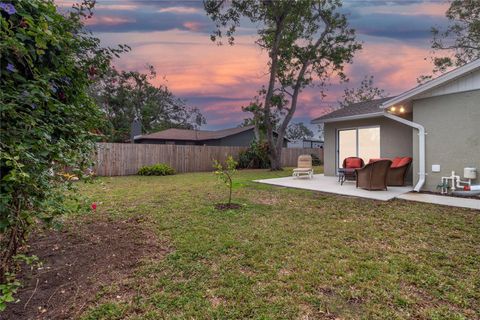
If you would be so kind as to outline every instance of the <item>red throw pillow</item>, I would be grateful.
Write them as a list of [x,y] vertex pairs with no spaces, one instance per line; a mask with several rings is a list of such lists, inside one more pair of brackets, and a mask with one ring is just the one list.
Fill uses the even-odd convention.
[[402,157],[395,157],[392,161],[391,168],[394,168],[399,167],[399,164],[402,159]]
[[410,163],[412,160],[412,158],[410,157],[405,157],[401,159],[397,166],[397,167],[401,167],[406,165]]
[[361,168],[362,166],[362,160],[359,158],[347,158],[346,161],[346,168]]

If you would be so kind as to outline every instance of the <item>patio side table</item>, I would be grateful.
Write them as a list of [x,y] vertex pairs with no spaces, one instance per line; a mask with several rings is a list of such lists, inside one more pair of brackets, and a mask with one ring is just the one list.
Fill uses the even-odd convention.
[[338,171],[338,180],[343,186],[343,183],[347,180],[356,180],[356,173],[355,169],[345,168],[339,168]]

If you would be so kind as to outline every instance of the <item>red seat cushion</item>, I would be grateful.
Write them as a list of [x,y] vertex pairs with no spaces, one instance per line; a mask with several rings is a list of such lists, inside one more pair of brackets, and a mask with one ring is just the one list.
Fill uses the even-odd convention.
[[391,168],[395,168],[399,166],[399,164],[402,159],[402,157],[395,157],[392,161]]
[[392,166],[393,168],[402,167],[409,164],[410,162],[411,164],[412,158],[410,157],[403,157],[403,159],[402,157],[394,167],[392,163]]
[[346,168],[361,168],[362,166],[362,160],[359,158],[347,158],[346,161]]

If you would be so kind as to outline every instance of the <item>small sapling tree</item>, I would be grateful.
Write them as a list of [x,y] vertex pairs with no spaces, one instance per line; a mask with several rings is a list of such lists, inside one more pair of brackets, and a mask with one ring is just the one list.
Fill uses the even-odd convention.
[[215,170],[215,175],[217,175],[221,181],[225,183],[229,189],[229,195],[228,202],[225,208],[235,208],[239,206],[233,205],[231,201],[232,200],[233,178],[237,170],[236,169],[238,163],[234,160],[232,156],[229,156],[226,161],[224,166],[219,161],[215,160],[213,166]]

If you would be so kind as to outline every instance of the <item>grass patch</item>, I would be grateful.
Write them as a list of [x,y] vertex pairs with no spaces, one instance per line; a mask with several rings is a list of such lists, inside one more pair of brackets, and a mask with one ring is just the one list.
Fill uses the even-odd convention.
[[156,319],[160,318],[189,319],[315,319],[320,318],[331,319],[475,319],[480,313],[480,216],[476,211],[396,200],[385,202],[323,194],[304,190],[282,188],[255,183],[251,180],[289,175],[291,171],[243,170],[237,173],[233,200],[242,205],[240,209],[220,212],[214,208],[214,204],[225,200],[226,190],[212,173],[194,173],[160,177],[132,177],[100,178],[93,184],[82,186],[82,194],[98,203],[97,213],[121,218],[144,217],[153,226],[160,239],[167,239],[173,250],[164,259],[148,261],[137,271],[131,285],[138,287],[135,298],[121,304],[102,298],[84,314],[84,319]]

